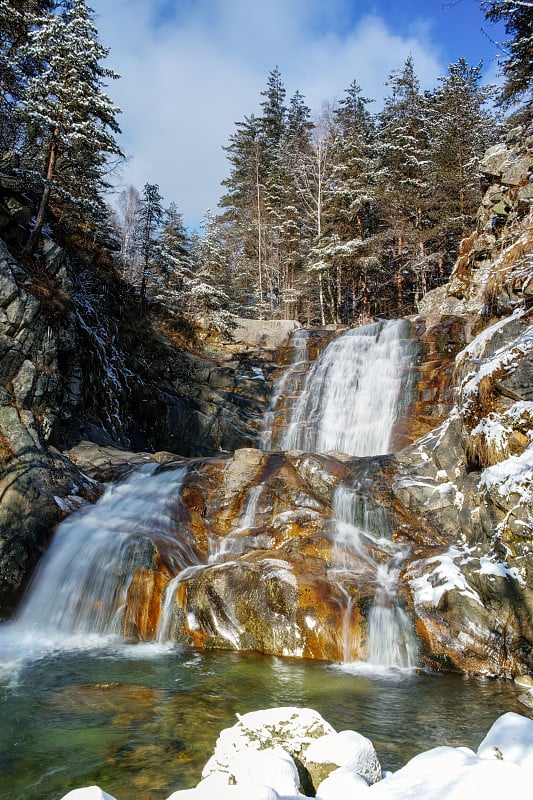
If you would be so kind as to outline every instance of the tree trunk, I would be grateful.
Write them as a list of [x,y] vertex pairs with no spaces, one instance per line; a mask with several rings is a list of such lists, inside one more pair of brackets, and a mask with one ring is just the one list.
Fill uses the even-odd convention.
[[45,184],[38,212],[29,239],[24,248],[25,253],[32,253],[39,238],[45,219],[52,187],[52,182],[54,177],[59,143],[59,138],[60,130],[58,125],[55,129],[50,147],[47,172],[45,180]]
[[395,278],[397,297],[397,310],[398,316],[401,316],[403,312],[403,277],[402,273],[403,269],[403,260],[402,256],[403,252],[403,236],[401,233],[398,238],[397,252],[398,266],[396,271]]
[[319,299],[321,322],[322,326],[325,326],[325,315],[324,302],[323,281],[322,274],[319,274],[318,280],[319,286]]
[[259,316],[262,320],[263,316],[263,275],[262,252],[262,231],[261,208],[260,176],[259,173],[259,150],[256,146],[256,204],[257,226],[258,269],[258,279],[259,301],[260,305]]

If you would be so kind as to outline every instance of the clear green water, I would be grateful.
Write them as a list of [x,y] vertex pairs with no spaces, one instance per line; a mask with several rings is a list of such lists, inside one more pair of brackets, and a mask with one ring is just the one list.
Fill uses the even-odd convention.
[[454,675],[423,675],[411,673],[380,675],[357,673],[322,663],[220,652],[200,652],[147,645],[115,646],[32,655],[25,663],[13,658],[0,635],[0,663],[5,668],[0,673],[0,799],[5,800],[57,800],[73,788],[96,783],[120,800],[162,800],[175,790],[195,785],[221,729],[235,723],[235,714],[275,706],[307,706],[318,710],[337,730],[354,729],[372,739],[384,769],[397,769],[416,753],[438,744],[467,745],[476,748],[493,721],[506,710],[527,713],[517,700],[518,689],[509,682],[469,679]]

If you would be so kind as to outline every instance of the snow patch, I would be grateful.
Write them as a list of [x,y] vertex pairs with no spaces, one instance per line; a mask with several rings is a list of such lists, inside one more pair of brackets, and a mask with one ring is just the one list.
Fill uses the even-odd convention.
[[484,575],[513,579],[522,585],[526,583],[516,568],[512,568],[503,562],[498,561],[494,561],[487,557],[480,557],[480,567],[479,574]]
[[465,554],[465,550],[452,546],[448,551],[432,558],[414,562],[411,568],[416,567],[417,571],[424,570],[434,565],[433,569],[418,577],[409,580],[413,592],[415,606],[424,604],[437,607],[444,594],[450,591],[455,590],[483,606],[483,604],[478,594],[469,585],[466,578],[456,563],[459,558],[463,565],[468,558]]
[[480,487],[488,490],[496,488],[500,495],[507,498],[514,494],[519,496],[521,503],[533,502],[533,443],[519,456],[511,456],[505,460],[493,466],[486,468],[481,474]]

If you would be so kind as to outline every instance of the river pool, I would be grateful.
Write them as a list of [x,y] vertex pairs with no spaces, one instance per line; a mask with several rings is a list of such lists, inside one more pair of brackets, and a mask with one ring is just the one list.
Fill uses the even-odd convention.
[[96,783],[119,800],[163,800],[174,790],[194,786],[221,730],[235,723],[236,714],[276,706],[303,706],[317,709],[337,730],[355,729],[373,741],[384,769],[396,770],[415,754],[438,744],[477,746],[495,719],[506,711],[528,712],[518,701],[519,689],[511,682],[463,677],[458,675],[392,671],[373,673],[362,668],[221,651],[201,652],[174,646],[117,643],[112,641],[56,643],[14,642],[9,625],[0,630],[0,797],[4,800],[57,800],[73,788]]

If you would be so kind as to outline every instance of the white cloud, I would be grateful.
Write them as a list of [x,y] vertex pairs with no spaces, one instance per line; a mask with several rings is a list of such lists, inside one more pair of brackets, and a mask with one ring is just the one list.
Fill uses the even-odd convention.
[[220,195],[220,182],[228,173],[224,150],[236,121],[257,110],[270,70],[278,65],[289,96],[298,88],[313,111],[319,111],[323,100],[339,99],[354,78],[361,85],[364,95],[381,101],[387,91],[383,84],[392,70],[400,68],[410,53],[424,88],[434,87],[437,76],[446,71],[426,25],[420,23],[404,37],[388,29],[385,19],[367,15],[350,24],[354,4],[346,0],[248,0],[181,0],[150,2],[143,0],[91,0],[102,42],[112,49],[107,63],[123,76],[107,90],[124,112],[120,118],[123,148],[132,158],[123,171],[123,180],[141,189],[146,182],[158,184],[167,204],[175,200],[189,226],[197,225],[208,207],[215,209]]

